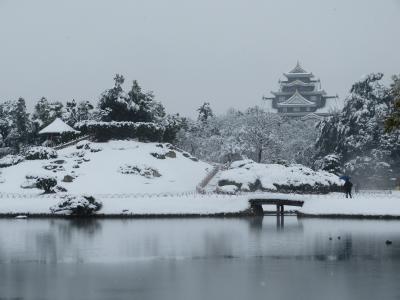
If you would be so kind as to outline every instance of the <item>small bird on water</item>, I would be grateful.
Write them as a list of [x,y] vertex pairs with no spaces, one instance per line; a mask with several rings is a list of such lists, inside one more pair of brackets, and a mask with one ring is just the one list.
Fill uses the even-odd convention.
[[387,245],[391,245],[392,243],[392,241],[390,240],[386,240],[385,244]]

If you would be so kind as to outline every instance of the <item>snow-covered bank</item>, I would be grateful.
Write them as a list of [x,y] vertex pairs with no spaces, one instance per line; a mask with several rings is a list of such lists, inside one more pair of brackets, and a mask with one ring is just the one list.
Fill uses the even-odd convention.
[[[249,207],[249,199],[257,198],[299,200],[304,201],[304,206],[297,210],[301,215],[310,216],[343,217],[391,217],[400,218],[400,192],[396,191],[389,194],[357,194],[353,199],[346,199],[342,193],[333,193],[326,195],[285,194],[273,193],[245,193],[240,195],[196,194],[187,194],[163,196],[123,197],[116,195],[115,197],[95,195],[96,199],[101,201],[103,206],[97,214],[101,216],[157,216],[214,215],[234,214],[243,215]],[[50,208],[60,200],[58,195],[49,195],[22,197],[13,197],[0,193],[0,215],[4,216],[27,215],[51,215]],[[264,207],[268,210],[274,210],[276,207]],[[294,209],[288,206],[287,210]]]
[[351,199],[346,199],[343,194],[338,193],[334,193],[322,196],[317,196],[311,195],[306,197],[302,196],[305,201],[304,206],[299,209],[299,213],[307,216],[346,217],[400,217],[400,191],[395,191],[390,194],[357,194]]
[[295,165],[267,164],[257,163],[248,159],[246,160],[236,161],[230,164],[229,168],[218,173],[211,181],[207,189],[212,190],[231,193],[238,190],[247,192],[252,191],[280,192],[289,193],[326,193],[330,191],[337,191],[343,183],[337,175],[323,171],[315,171],[302,165]]
[[[96,199],[101,201],[103,206],[98,213],[100,215],[139,215],[143,216],[148,215],[198,215],[231,214],[240,213],[248,209],[248,196],[206,195],[193,194],[186,196],[148,197],[125,198],[121,197],[114,198],[104,197],[96,197]],[[50,214],[50,208],[59,202],[59,196],[41,196],[25,198],[0,197],[0,215],[43,215]]]

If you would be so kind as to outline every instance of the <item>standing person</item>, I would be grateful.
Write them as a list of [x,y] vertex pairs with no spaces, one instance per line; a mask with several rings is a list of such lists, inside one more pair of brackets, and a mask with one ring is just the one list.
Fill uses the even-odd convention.
[[352,193],[351,195],[353,185],[349,178],[346,178],[345,182],[343,188],[344,186],[345,195],[346,193],[346,198],[350,197],[351,199],[352,197]]

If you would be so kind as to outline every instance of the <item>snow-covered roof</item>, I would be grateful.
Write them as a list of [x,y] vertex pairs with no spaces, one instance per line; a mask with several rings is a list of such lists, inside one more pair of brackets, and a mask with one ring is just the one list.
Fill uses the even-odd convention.
[[283,82],[281,83],[283,86],[287,86],[289,87],[294,86],[298,85],[296,86],[315,86],[315,82],[313,82],[307,83],[302,81],[298,79],[297,79],[293,81],[289,83],[290,82]]
[[295,92],[290,98],[283,102],[279,103],[278,102],[278,106],[297,106],[301,105],[301,106],[305,105],[310,106],[315,106],[315,103],[310,101],[305,98],[296,90]]
[[313,76],[314,75],[310,72],[309,72],[302,68],[299,62],[297,62],[297,63],[294,69],[293,69],[289,72],[288,73],[284,73],[284,76],[288,78],[292,77],[305,77],[312,78]]
[[325,118],[314,113],[310,113],[306,115],[301,118],[301,120],[322,120]]
[[73,133],[80,133],[80,132],[74,129],[64,122],[59,118],[56,118],[53,122],[41,130],[40,129],[39,134],[58,134],[70,132]]
[[310,73],[308,72],[303,68],[301,66],[299,62],[298,60],[296,66],[288,73]]

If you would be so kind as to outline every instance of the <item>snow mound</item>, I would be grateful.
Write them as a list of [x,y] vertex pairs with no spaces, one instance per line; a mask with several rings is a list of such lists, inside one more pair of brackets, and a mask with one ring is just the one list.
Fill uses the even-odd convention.
[[[207,174],[212,168],[210,164],[200,161],[194,161],[185,157],[181,152],[174,150],[175,158],[158,159],[150,154],[157,153],[163,148],[168,149],[166,153],[171,151],[172,146],[168,144],[160,144],[164,147],[156,146],[160,143],[144,143],[131,140],[113,140],[105,143],[83,142],[78,145],[78,150],[76,145],[55,151],[58,159],[50,160],[26,160],[8,168],[2,169],[2,178],[7,180],[1,184],[1,193],[41,194],[42,190],[32,187],[32,182],[26,182],[28,173],[39,174],[45,174],[56,177],[58,183],[63,181],[66,175],[73,177],[73,181],[69,180],[64,184],[71,195],[90,194],[94,196],[108,194],[129,194],[146,193],[150,194],[161,193],[178,193],[195,191],[196,186]],[[148,176],[131,176],[120,172],[122,166],[139,166],[142,174]],[[150,178],[147,171],[142,171],[147,167],[155,170],[163,176],[154,176]],[[103,151],[95,151],[101,149]]]
[[37,146],[36,146],[29,148],[25,153],[25,158],[28,160],[39,160],[48,159],[57,158],[57,152],[53,149],[49,147]]
[[12,166],[17,164],[23,161],[24,159],[24,157],[20,155],[13,155],[9,154],[0,159],[0,168],[3,168]]
[[124,165],[119,168],[119,172],[123,174],[131,174],[143,176],[147,178],[161,177],[161,175],[157,169],[144,165]]
[[220,172],[216,177],[218,188],[221,191],[221,187],[234,185],[242,191],[254,191],[258,190],[275,192],[324,193],[338,190],[342,183],[337,175],[324,171],[314,171],[307,167],[298,164],[287,166],[276,164],[264,164],[256,163],[251,160],[237,161],[231,164],[228,170]]

